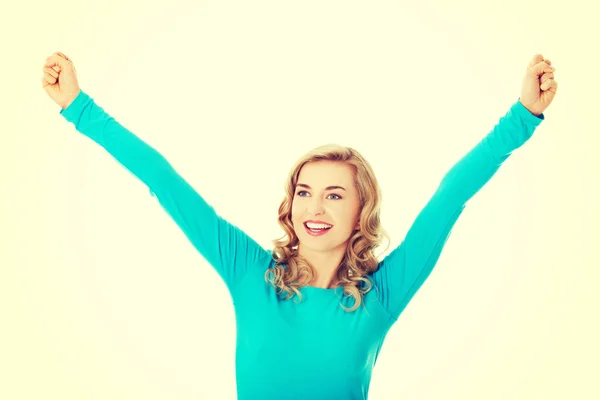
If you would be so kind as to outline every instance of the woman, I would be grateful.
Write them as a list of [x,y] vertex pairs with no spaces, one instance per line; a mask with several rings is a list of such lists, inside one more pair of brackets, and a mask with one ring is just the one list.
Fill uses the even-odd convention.
[[385,235],[380,222],[380,190],[370,165],[355,149],[334,145],[326,145],[313,150],[296,163],[287,179],[285,198],[279,209],[279,221],[286,234],[271,250],[265,250],[241,230],[222,218],[171,166],[163,156],[117,122],[80,89],[72,61],[58,51],[46,59],[42,84],[47,93],[61,108],[60,114],[79,131],[103,147],[119,162],[145,184],[199,252],[221,275],[234,301],[237,329],[236,366],[237,390],[239,399],[367,399],[372,371],[386,334],[433,269],[454,225],[469,199],[484,186],[513,151],[525,143],[544,118],[543,112],[553,100],[557,87],[550,61],[537,54],[526,71],[520,97],[489,134],[450,169],[431,198],[419,214],[401,244],[379,263],[373,252]]

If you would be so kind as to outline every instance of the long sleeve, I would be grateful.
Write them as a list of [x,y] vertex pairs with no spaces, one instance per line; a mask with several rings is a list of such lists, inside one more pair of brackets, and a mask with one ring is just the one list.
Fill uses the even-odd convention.
[[89,95],[81,91],[74,101],[60,113],[66,120],[74,124],[77,131],[88,137],[101,146],[123,166],[147,186],[163,208],[179,227],[195,248],[215,269],[231,292],[252,264],[269,262],[270,254],[240,229],[219,216],[211,206],[181,177],[161,154],[124,127],[97,105]]
[[417,216],[402,242],[380,262],[378,270],[373,274],[374,282],[380,293],[380,302],[396,320],[412,298],[430,274],[437,262],[454,225],[466,206],[467,201],[473,197],[492,177],[513,151],[523,145],[533,134],[536,128],[544,119],[544,114],[537,117],[529,112],[518,99],[490,132],[448,171],[430,199]]

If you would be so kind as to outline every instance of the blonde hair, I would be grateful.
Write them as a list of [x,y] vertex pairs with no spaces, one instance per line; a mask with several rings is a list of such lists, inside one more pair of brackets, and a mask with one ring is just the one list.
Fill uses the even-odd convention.
[[[276,265],[265,272],[265,280],[275,288],[278,294],[286,293],[285,301],[297,294],[302,301],[302,296],[298,289],[311,282],[314,276],[314,269],[297,251],[299,241],[291,222],[292,203],[301,168],[307,163],[319,161],[334,161],[346,163],[352,167],[354,174],[354,185],[358,192],[360,203],[359,230],[354,231],[349,239],[347,248],[332,282],[334,287],[342,286],[345,294],[354,298],[355,304],[349,309],[341,305],[345,311],[355,311],[363,302],[363,296],[371,290],[373,283],[365,276],[376,271],[379,263],[374,252],[384,237],[389,241],[389,236],[380,223],[381,191],[371,166],[356,149],[335,144],[327,144],[311,150],[298,160],[291,170],[285,184],[285,196],[279,208],[278,221],[285,233],[280,239],[273,240],[275,248],[271,254]],[[299,279],[301,275],[305,276],[304,282],[300,284]],[[359,286],[364,282],[364,288]]]

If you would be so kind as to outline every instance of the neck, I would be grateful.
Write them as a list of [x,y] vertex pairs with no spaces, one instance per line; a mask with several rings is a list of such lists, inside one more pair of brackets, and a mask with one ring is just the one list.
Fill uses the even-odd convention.
[[[315,273],[312,281],[307,285],[310,286],[324,288],[330,288],[332,282],[346,251],[346,244],[344,243],[337,248],[324,252],[317,251],[304,248],[300,243],[298,249],[298,254],[301,256],[312,266]],[[300,277],[300,281],[304,278]]]

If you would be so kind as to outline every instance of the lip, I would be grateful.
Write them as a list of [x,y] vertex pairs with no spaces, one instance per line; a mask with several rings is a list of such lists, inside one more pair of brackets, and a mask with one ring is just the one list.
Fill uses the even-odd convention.
[[308,220],[304,222],[305,231],[310,235],[313,236],[321,236],[327,233],[331,228],[329,229],[323,230],[319,232],[314,232],[309,229],[306,225],[306,224],[310,222],[311,223],[325,224],[329,225],[332,227],[334,225],[321,221]]

